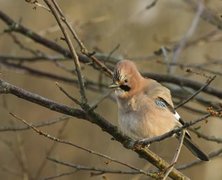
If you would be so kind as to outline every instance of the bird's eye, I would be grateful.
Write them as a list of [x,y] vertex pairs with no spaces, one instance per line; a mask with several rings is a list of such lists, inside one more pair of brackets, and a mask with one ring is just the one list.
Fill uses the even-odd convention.
[[126,79],[123,81],[126,83],[129,81]]

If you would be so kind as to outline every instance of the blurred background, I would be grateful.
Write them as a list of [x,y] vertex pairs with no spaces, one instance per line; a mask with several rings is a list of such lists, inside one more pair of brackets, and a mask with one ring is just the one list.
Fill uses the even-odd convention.
[[[200,18],[196,24],[192,26],[197,13],[190,4],[182,0],[156,1],[156,4],[150,7],[154,0],[115,0],[111,1],[97,0],[77,0],[73,1],[67,0],[57,0],[68,20],[72,24],[80,38],[90,51],[96,51],[98,55],[112,55],[110,66],[113,67],[117,60],[125,58],[134,60],[141,72],[168,74],[189,78],[205,84],[206,80],[203,74],[208,75],[217,74],[217,78],[213,82],[211,86],[222,90],[221,76],[222,62],[222,54],[221,47],[222,33],[216,26],[209,23]],[[46,160],[47,154],[54,143],[30,130],[24,131],[0,131],[0,179],[42,179],[62,173],[75,170]],[[95,125],[80,119],[70,118],[65,121],[41,128],[48,133],[73,142],[81,146],[97,151],[133,165],[142,169],[153,169],[152,165],[140,158],[135,153],[125,149],[120,143],[111,140],[111,136],[103,131]],[[66,48],[68,47],[61,38],[61,33],[52,15],[45,9],[24,1],[0,0],[0,9],[17,22]],[[12,112],[30,122],[35,123],[58,119],[62,115],[8,94],[0,96],[0,125],[2,129],[9,127],[23,127],[21,123],[10,116],[8,112]],[[32,75],[18,68],[13,68],[0,63],[0,77],[11,83],[47,98],[74,107],[78,107],[61,92],[55,84],[56,80]],[[75,148],[60,144],[55,144],[49,157],[76,164],[117,169],[127,169],[112,162],[108,163],[103,159]],[[183,170],[183,173],[195,180],[222,179],[222,164],[221,155],[208,162]],[[8,27],[0,20],[0,55],[26,57],[34,55],[16,43],[14,36],[3,32]],[[69,78],[77,79],[66,69],[74,69],[73,61],[62,61],[58,64],[43,60],[30,63],[24,62],[25,65],[31,68]],[[120,175],[111,174],[93,175],[89,172],[77,171],[71,175],[58,178],[66,180],[71,179],[147,179],[147,177],[136,175]],[[111,98],[107,98],[97,106],[96,111],[117,126],[117,107],[115,101]],[[175,152],[177,141],[173,139],[151,145],[151,149],[165,159],[170,162]],[[181,108],[177,110],[186,121],[195,120],[205,112],[209,104],[204,105],[197,101],[192,101],[186,105],[202,112],[195,113],[187,108]],[[211,117],[207,123],[201,123],[201,132],[211,136],[221,137],[221,119]],[[81,64],[84,75],[88,81],[98,82],[101,80],[103,84],[107,85],[113,81],[86,64]],[[21,42],[23,46],[30,48],[36,52],[43,52],[51,56],[62,56],[57,53],[46,48],[19,34],[14,34],[17,40]],[[192,134],[193,138],[205,152],[209,153],[219,148],[221,144],[206,141]],[[219,17],[222,13],[222,2],[218,0],[206,1],[203,4]],[[88,88],[86,93],[90,103],[93,103],[106,92],[106,88],[94,90]],[[181,99],[187,97],[186,90],[178,92],[178,87],[174,84],[166,84],[173,92],[175,103],[179,103]],[[58,81],[73,97],[79,98],[79,91],[76,85]],[[174,49],[192,29],[193,31],[186,40],[186,44],[182,49],[173,65],[171,60],[175,57]],[[195,160],[194,156],[183,147],[178,164],[186,163]],[[217,103],[222,102],[218,98],[201,93],[199,97],[208,102]],[[188,73],[186,68],[191,68],[194,73]],[[162,48],[162,56],[156,53]],[[75,44],[78,53],[80,48]],[[39,3],[45,4],[40,0]]]

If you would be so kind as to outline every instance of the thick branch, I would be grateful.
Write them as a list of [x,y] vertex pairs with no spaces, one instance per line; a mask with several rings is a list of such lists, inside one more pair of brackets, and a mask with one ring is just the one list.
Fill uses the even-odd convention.
[[8,31],[12,31],[17,32],[27,37],[28,37],[34,41],[43,45],[51,49],[64,55],[65,57],[72,58],[71,55],[71,53],[66,49],[60,46],[52,41],[49,40],[41,36],[29,29],[20,24],[17,23],[4,13],[1,10],[0,13],[0,19],[2,19],[9,27]]
[[[0,10],[0,19],[6,23],[9,27],[10,28],[6,31],[11,31],[19,33],[25,36],[42,45],[63,55],[68,58],[72,58],[71,52],[68,50],[57,44],[56,43],[41,36],[30,29],[29,29],[18,23],[17,23],[13,20],[7,15]],[[89,63],[91,62],[89,58],[83,55],[79,54],[78,53],[79,60],[83,63]],[[96,68],[95,64],[91,63],[90,65],[94,66],[93,67],[98,69],[98,67],[99,65],[99,69],[103,70],[103,71],[107,72],[107,70],[105,70],[103,65],[101,64],[97,64],[98,66]],[[100,57],[99,55],[98,58]]]
[[[71,58],[71,56],[70,51],[67,50],[60,46],[54,42],[47,39],[41,36],[29,29],[17,23],[11,19],[11,18],[1,11],[0,12],[0,19],[6,23],[9,27],[9,31],[12,31],[17,32],[27,37],[28,37],[38,43],[61,54],[65,56],[66,57]],[[160,82],[166,82],[176,84],[183,86],[189,87],[196,90],[200,89],[204,84],[194,81],[190,80],[186,78],[181,78],[177,76],[168,75],[164,75],[149,73],[144,73],[145,76],[152,78]],[[203,92],[219,97],[217,98],[222,98],[222,91],[215,88],[209,87],[208,87],[203,90]],[[92,62],[87,57],[80,54],[78,54],[80,61],[84,63],[87,63]],[[100,57],[97,58],[101,59]]]
[[[56,81],[61,81],[66,83],[71,84],[77,85],[79,81],[72,78],[70,78],[55,74],[44,71],[39,70],[20,64],[13,63],[6,61],[1,61],[1,59],[0,58],[0,63],[9,68],[11,68],[23,71],[26,73],[33,75],[33,76],[42,77]],[[89,80],[86,80],[85,84],[86,88],[95,91],[99,91],[99,86],[103,88],[108,87],[103,84],[98,85],[98,84]]]
[[[137,153],[139,154],[139,156],[147,160],[159,169],[162,170],[166,169],[170,165],[162,159],[151,151],[149,149],[141,147],[136,147],[132,148],[131,144],[134,143],[129,137],[125,136],[118,130],[116,126],[114,126],[101,116],[98,114],[92,111],[85,111],[77,109],[71,108],[67,106],[57,103],[51,100],[45,98],[36,94],[34,94],[23,89],[10,84],[0,79],[0,93],[7,93],[12,94],[18,97],[42,106],[54,111],[55,111],[85,120],[89,121],[96,124],[106,132],[113,136],[116,140],[123,144],[126,148],[133,150]],[[180,172],[175,169],[173,169],[169,176],[174,179],[189,179],[185,176]]]
[[[176,84],[180,86],[184,86],[189,87],[195,90],[199,90],[200,88],[204,86],[204,84],[199,82],[195,81],[189,79],[176,76],[170,75],[157,74],[151,73],[143,73],[144,76],[157,80],[159,82],[164,82]],[[220,90],[209,86],[205,88],[202,91],[211,95],[215,96],[219,98],[222,98],[222,90]]]

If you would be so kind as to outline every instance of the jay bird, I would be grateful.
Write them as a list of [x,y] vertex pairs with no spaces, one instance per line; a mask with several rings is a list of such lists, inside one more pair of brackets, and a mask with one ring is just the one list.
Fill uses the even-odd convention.
[[[114,70],[113,77],[113,83],[110,87],[115,89],[115,95],[117,100],[118,108],[118,119],[120,128],[122,132],[130,137],[135,140],[140,140],[146,138],[150,138],[161,135],[170,131],[177,127],[181,127],[184,123],[177,112],[175,111],[171,96],[170,90],[163,86],[159,83],[153,79],[145,78],[141,75],[136,66],[132,61],[126,60],[122,60],[118,62]],[[196,156],[200,159],[206,161],[210,160],[208,157],[192,140],[187,130],[185,136],[183,144]],[[175,135],[179,138],[179,133]]]

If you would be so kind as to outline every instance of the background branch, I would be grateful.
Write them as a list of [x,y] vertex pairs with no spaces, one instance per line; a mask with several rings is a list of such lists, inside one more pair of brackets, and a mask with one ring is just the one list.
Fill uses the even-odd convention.
[[[105,131],[111,135],[118,141],[122,143],[125,147],[130,148],[140,155],[143,158],[147,160],[157,167],[161,170],[165,169],[170,165],[162,159],[151,151],[149,149],[141,147],[133,147],[128,144],[132,144],[132,140],[127,137],[119,132],[118,129],[102,117],[96,113],[92,111],[86,112],[82,110],[76,109],[71,108],[67,106],[59,104],[51,100],[49,100],[36,94],[31,93],[27,91],[10,84],[2,80],[0,80],[0,93],[10,93],[21,98],[34,103],[38,104],[51,110],[59,112],[68,115],[83,119],[91,122],[96,124],[100,127]],[[175,179],[179,178],[180,179],[184,177],[185,176],[175,169],[173,169],[171,173],[168,175],[172,178]]]
[[[61,177],[68,179],[67,175],[71,178],[84,179],[90,170],[97,169],[97,172],[92,172],[90,176],[100,176],[105,179],[136,179],[140,177],[149,175],[154,178],[169,177],[173,179],[188,178],[181,170],[203,163],[198,160],[189,161],[190,154],[182,153],[175,168],[171,158],[167,152],[175,152],[176,148],[174,141],[161,142],[185,128],[189,129],[198,136],[195,140],[205,152],[210,152],[211,161],[205,164],[184,172],[193,179],[200,179],[219,178],[217,170],[222,164],[212,160],[221,156],[220,144],[221,140],[220,133],[222,88],[220,83],[222,62],[220,42],[222,41],[221,20],[218,9],[219,2],[186,0],[179,2],[158,1],[154,0],[151,4],[144,1],[127,2],[123,1],[105,2],[98,0],[85,2],[78,0],[74,2],[62,1],[61,6],[54,0],[37,1],[33,0],[26,0],[25,3],[21,1],[15,2],[5,1],[1,2],[0,21],[2,28],[0,35],[0,45],[1,49],[0,60],[0,111],[2,123],[0,127],[0,140],[1,152],[0,179],[24,178],[35,179],[52,179]],[[113,96],[107,87],[111,82],[112,71],[119,59],[130,59],[134,61],[145,76],[156,80],[162,83],[171,90],[174,104],[181,106],[179,112],[182,118],[189,121],[180,129],[176,129],[162,136],[148,139],[148,143],[159,142],[152,145],[150,149],[139,143],[122,134],[115,125],[117,117]],[[28,125],[21,126],[11,119],[7,112],[15,112],[24,118],[15,118],[24,120]],[[81,172],[71,171],[64,171],[64,167],[59,165],[60,161],[75,166]],[[47,156],[53,156],[59,163],[47,163]],[[30,128],[39,134],[44,134],[44,138],[33,137],[34,131],[24,131]],[[170,62],[172,58],[177,60],[179,54],[180,62]],[[54,81],[61,83],[58,91]],[[174,68],[174,74],[169,74],[168,70]],[[118,171],[122,166],[130,169]],[[26,103],[18,98],[34,103]],[[31,124],[23,119],[31,119]],[[95,149],[102,153],[95,152],[90,149]],[[68,119],[72,119],[67,127]],[[198,126],[197,122],[205,122]],[[69,49],[63,48],[68,44]],[[78,152],[75,148],[83,149]],[[180,165],[185,159],[186,163]],[[32,90],[39,94],[31,93]],[[177,166],[182,169],[176,170]],[[50,134],[57,134],[56,137]],[[153,147],[155,152],[151,151]],[[138,154],[141,160],[137,158]]]

